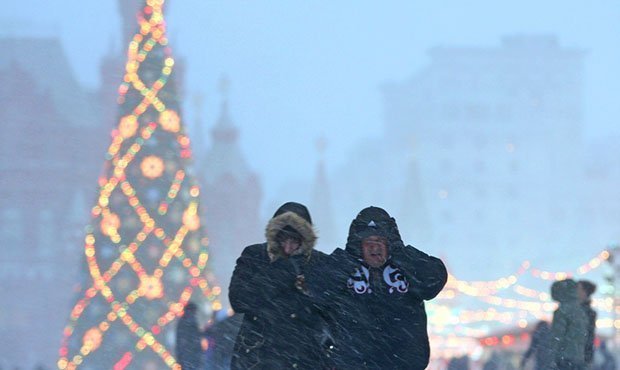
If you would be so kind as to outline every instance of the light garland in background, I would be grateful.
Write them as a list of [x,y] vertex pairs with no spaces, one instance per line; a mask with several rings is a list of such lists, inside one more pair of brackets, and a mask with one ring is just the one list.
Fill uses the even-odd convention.
[[[590,273],[602,266],[610,257],[609,250],[603,250],[587,262],[581,265],[574,271],[551,272],[533,267],[529,261],[523,261],[515,273],[494,280],[484,281],[470,281],[460,280],[450,273],[446,287],[437,297],[437,301],[428,303],[429,318],[428,319],[431,336],[431,342],[435,352],[434,358],[447,357],[464,353],[458,350],[459,346],[471,345],[471,338],[480,338],[480,344],[485,346],[510,345],[518,340],[528,340],[530,334],[494,336],[488,334],[491,323],[514,327],[516,331],[527,328],[531,321],[550,320],[552,312],[557,308],[557,303],[551,301],[550,294],[529,288],[518,283],[526,273],[535,278],[547,281],[553,281]],[[460,294],[493,307],[479,310],[460,310],[451,304]],[[620,307],[614,307],[612,297],[592,299],[592,304],[595,309],[605,312],[620,314]],[[599,318],[596,323],[598,328],[606,329],[620,326],[620,319],[615,322],[610,318]],[[499,297],[496,295],[509,289],[518,295],[531,299],[525,300]],[[502,308],[506,311],[497,311],[494,307]],[[450,346],[445,338],[450,336]]]
[[[529,261],[525,261],[521,263],[520,267],[516,273],[495,280],[487,281],[470,281],[460,280],[453,275],[449,273],[446,290],[455,289],[464,294],[476,297],[487,296],[514,286],[522,275],[528,272],[534,277],[549,281],[561,280],[578,275],[584,275],[600,267],[608,259],[610,255],[608,250],[602,250],[599,254],[577,268],[576,273],[572,272],[552,272],[539,269],[532,267]],[[526,288],[522,287],[516,292],[524,295],[531,294]],[[541,294],[539,291],[534,294]],[[446,296],[440,296],[441,299]]]

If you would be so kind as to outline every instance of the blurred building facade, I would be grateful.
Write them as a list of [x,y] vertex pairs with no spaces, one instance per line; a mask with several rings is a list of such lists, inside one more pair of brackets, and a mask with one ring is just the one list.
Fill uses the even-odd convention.
[[58,39],[7,38],[0,40],[0,73],[0,163],[2,175],[0,179],[0,239],[3,255],[0,259],[0,283],[3,288],[0,294],[0,330],[3,334],[1,357],[10,364],[54,363],[61,334],[74,293],[79,263],[82,255],[82,231],[88,216],[89,195],[96,187],[96,181],[107,135],[102,118],[102,111],[96,100],[97,92],[86,91],[76,80]]
[[[554,36],[513,36],[504,38],[500,46],[488,48],[442,47],[430,50],[430,65],[415,75],[410,81],[384,86],[386,133],[389,147],[402,147],[407,139],[415,139],[415,151],[419,161],[425,197],[433,200],[430,215],[433,224],[441,225],[443,231],[436,235],[435,243],[444,246],[451,255],[480,261],[487,257],[510,255],[512,250],[573,242],[576,235],[566,236],[566,230],[575,228],[579,219],[577,202],[566,202],[566,199],[579,199],[583,177],[583,93],[584,51],[561,47]],[[543,252],[537,256],[547,259],[559,256]],[[484,248],[459,248],[459,244]]]
[[[518,283],[539,294],[533,297],[550,303],[548,291],[552,278],[543,279],[539,271],[585,271],[601,265],[600,252],[620,239],[620,229],[617,224],[620,208],[617,190],[620,184],[617,137],[590,143],[584,135],[585,51],[562,46],[554,36],[514,36],[504,38],[496,47],[440,47],[429,50],[429,64],[407,80],[382,86],[384,102],[384,133],[359,143],[346,162],[332,173],[337,229],[344,233],[354,213],[370,204],[386,207],[396,219],[404,241],[442,258],[456,278],[468,281],[483,281],[498,288],[497,281],[507,281],[523,273],[523,261],[540,270],[520,277]],[[515,287],[503,290],[506,301],[478,299],[486,293],[479,291],[462,292],[467,301],[450,296],[442,309],[452,315],[467,310],[486,313],[504,309],[509,315],[522,315],[521,324],[532,320],[531,311],[512,312],[515,302],[528,302],[532,297]],[[584,277],[600,283],[599,304],[609,289],[604,278],[606,266]],[[460,327],[484,332],[507,324],[480,321]],[[599,317],[610,321],[611,307],[598,305]],[[607,333],[611,329],[607,322],[600,330]],[[460,335],[472,337],[466,331]]]
[[[262,194],[259,176],[248,165],[239,143],[239,129],[235,126],[228,108],[228,98],[224,96],[217,121],[211,130],[211,141],[204,154],[198,161],[196,166],[202,188],[201,194],[202,214],[209,240],[210,262],[223,293],[221,297],[224,306],[228,306],[228,288],[236,260],[241,254],[245,246],[264,240],[263,229],[260,218],[260,209]],[[221,90],[225,96],[227,88],[228,82],[223,78]],[[196,122],[199,127],[202,122]]]
[[[3,334],[0,367],[17,366],[31,367],[38,363],[49,367],[56,362],[62,332],[84,277],[80,276],[80,267],[83,263],[83,248],[84,228],[89,219],[89,211],[95,199],[98,178],[111,130],[115,125],[118,114],[116,101],[123,70],[123,52],[111,44],[101,62],[99,87],[90,91],[78,82],[58,38],[48,38],[15,36],[0,39],[0,127],[2,131],[0,138],[0,242],[5,253],[0,260],[0,330]],[[133,26],[140,1],[119,1],[119,10],[123,19],[123,30]],[[122,33],[127,37],[133,30]]]
[[[438,47],[429,51],[429,65],[406,81],[383,85],[385,125],[384,135],[361,144],[343,170],[355,185],[339,190],[339,198],[352,202],[361,199],[382,203],[392,209],[396,218],[409,218],[427,226],[428,231],[412,230],[403,224],[400,231],[413,243],[424,242],[432,251],[449,255],[458,271],[459,266],[488,274],[485,265],[489,259],[502,261],[496,266],[498,272],[517,268],[510,257],[517,249],[520,255],[536,255],[542,260],[559,260],[569,248],[580,249],[589,236],[578,227],[581,218],[579,208],[585,192],[583,120],[583,95],[584,51],[561,46],[554,36],[514,36],[504,38],[499,47]],[[592,245],[591,253],[599,252],[603,245]],[[383,153],[371,149],[375,147],[386,149]]]

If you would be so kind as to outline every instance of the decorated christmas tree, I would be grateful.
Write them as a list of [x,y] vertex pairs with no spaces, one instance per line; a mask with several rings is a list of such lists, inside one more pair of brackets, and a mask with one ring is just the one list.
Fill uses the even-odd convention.
[[129,45],[125,76],[119,89],[119,121],[106,156],[96,204],[92,209],[92,221],[88,227],[85,239],[85,285],[77,303],[71,311],[69,323],[66,327],[57,365],[61,369],[143,369],[180,368],[175,359],[174,345],[176,322],[183,312],[183,308],[190,299],[208,310],[221,309],[217,298],[221,289],[212,285],[210,275],[207,271],[207,241],[199,215],[199,188],[190,169],[191,154],[189,138],[185,135],[180,113],[180,106],[174,80],[175,63],[167,43],[163,13],[163,0],[147,0],[137,16],[138,30]]

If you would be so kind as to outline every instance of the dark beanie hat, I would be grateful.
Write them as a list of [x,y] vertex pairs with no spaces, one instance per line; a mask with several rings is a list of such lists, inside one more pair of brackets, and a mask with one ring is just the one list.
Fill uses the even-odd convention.
[[395,220],[382,208],[374,206],[370,206],[365,208],[359,212],[355,218],[351,223],[345,249],[351,254],[359,258],[360,257],[361,241],[368,236],[378,236],[386,238],[390,249],[399,247],[403,245]]
[[353,221],[350,228],[350,233],[356,233],[358,238],[362,239],[368,236],[376,235],[377,236],[388,237],[389,233],[389,223],[391,219],[390,215],[384,210],[381,208],[372,206],[366,208],[359,212],[355,219]]
[[308,209],[302,204],[294,202],[285,203],[277,209],[272,218],[274,218],[284,213],[288,212],[292,212],[305,219],[309,224],[313,224]]

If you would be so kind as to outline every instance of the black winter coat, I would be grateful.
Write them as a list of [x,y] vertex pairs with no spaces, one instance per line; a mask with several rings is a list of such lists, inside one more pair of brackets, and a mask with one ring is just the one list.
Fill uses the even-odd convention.
[[319,341],[323,321],[311,298],[295,287],[295,280],[297,275],[316,265],[325,255],[317,251],[312,251],[308,256],[300,255],[289,258],[279,258],[272,262],[267,252],[267,243],[251,245],[245,249],[237,262],[230,286],[229,293],[230,302],[235,312],[245,314],[235,343],[231,369],[320,369],[325,367],[323,354]]
[[530,345],[524,355],[522,361],[522,365],[524,365],[528,358],[535,354],[535,370],[548,370],[551,366],[553,354],[551,352],[550,344],[551,330],[547,322],[541,321],[536,327],[533,333],[532,333]]
[[[336,249],[323,266],[323,286],[319,287],[324,304],[332,316],[331,324],[335,342],[335,355],[338,369],[426,369],[430,353],[424,300],[432,299],[440,292],[447,280],[447,271],[441,260],[426,254],[411,246],[404,246],[393,218],[380,208],[370,207],[370,212],[362,211],[352,223],[346,250]],[[365,233],[356,224],[367,225],[369,212],[374,222],[389,242],[390,259],[380,268],[371,268],[362,261],[360,253],[361,240]]]
[[585,362],[588,364],[592,364],[594,357],[594,345],[596,334],[595,335],[596,327],[596,323],[597,313],[592,309],[591,305],[591,301],[588,300],[587,302],[580,304],[586,314],[588,318],[588,327],[586,344],[585,353]]

